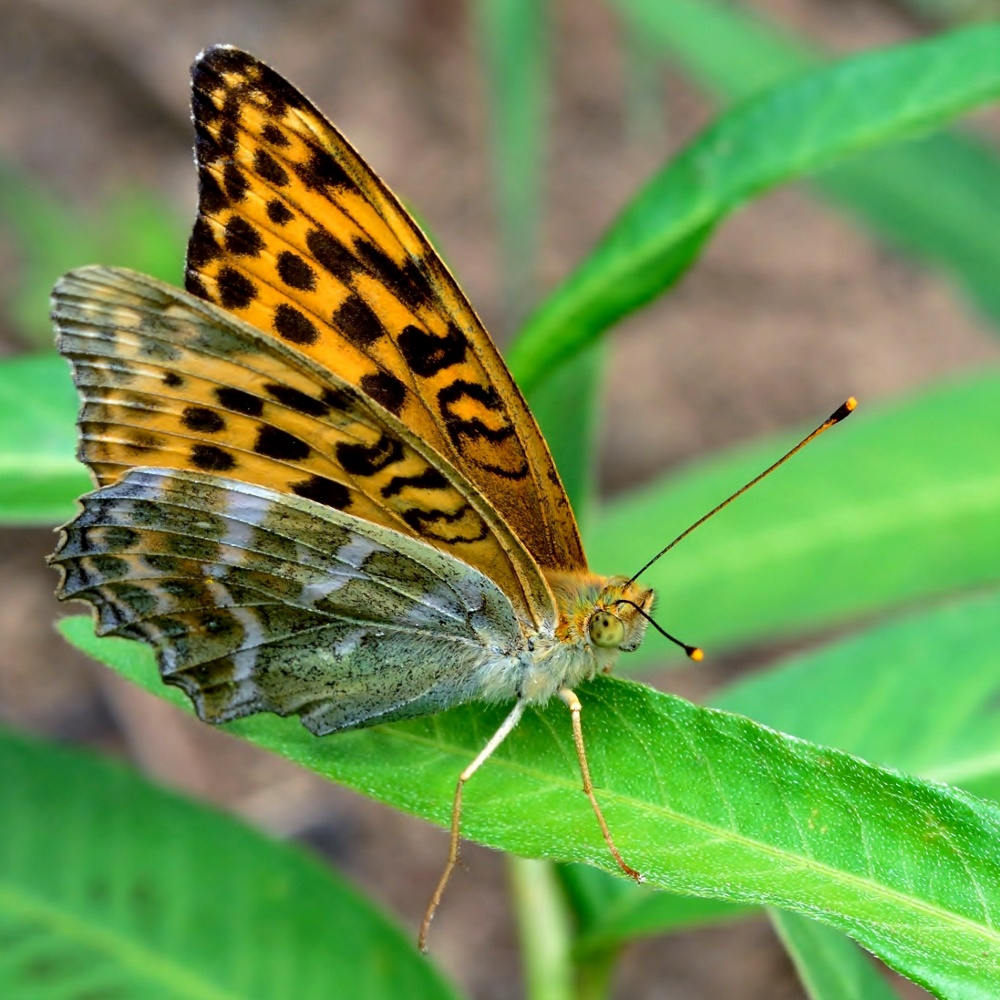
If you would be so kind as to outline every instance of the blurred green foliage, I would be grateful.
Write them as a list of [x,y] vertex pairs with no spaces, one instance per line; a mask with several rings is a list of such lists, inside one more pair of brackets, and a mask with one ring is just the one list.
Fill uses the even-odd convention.
[[154,193],[137,189],[118,192],[87,210],[80,209],[47,191],[5,162],[0,161],[0,229],[19,251],[20,267],[14,296],[1,305],[7,320],[28,346],[50,346],[53,336],[48,316],[48,298],[57,277],[83,262],[94,261],[130,267],[178,285],[182,279],[186,226]]

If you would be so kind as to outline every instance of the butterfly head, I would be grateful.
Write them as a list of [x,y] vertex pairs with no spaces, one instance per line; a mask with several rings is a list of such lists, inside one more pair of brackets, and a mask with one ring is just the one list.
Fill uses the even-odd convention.
[[631,652],[641,644],[647,628],[655,596],[653,590],[623,577],[613,577],[608,579],[597,599],[592,613],[587,624],[588,635],[591,643],[598,648]]

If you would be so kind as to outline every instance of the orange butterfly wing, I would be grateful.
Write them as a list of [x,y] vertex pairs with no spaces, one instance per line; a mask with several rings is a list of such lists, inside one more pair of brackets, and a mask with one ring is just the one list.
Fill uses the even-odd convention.
[[415,435],[446,458],[480,490],[544,569],[585,572],[587,568],[575,520],[543,437],[498,352],[451,275],[403,207],[338,132],[308,100],[278,74],[248,54],[227,46],[203,52],[193,67],[193,103],[200,185],[199,215],[189,244],[186,287],[312,358],[392,413]]

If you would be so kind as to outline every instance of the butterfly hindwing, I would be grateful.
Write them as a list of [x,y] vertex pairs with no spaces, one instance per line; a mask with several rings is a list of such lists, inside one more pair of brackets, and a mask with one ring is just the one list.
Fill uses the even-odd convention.
[[83,511],[65,530],[52,560],[63,572],[58,597],[90,601],[98,610],[98,633],[142,639],[154,647],[163,677],[190,695],[203,719],[219,722],[262,711],[300,715],[304,725],[317,734],[434,712],[493,691],[494,697],[512,697],[524,640],[511,603],[491,580],[462,562],[419,541],[302,498],[203,474],[140,468],[83,498]]
[[499,354],[443,263],[400,204],[323,115],[288,82],[249,54],[222,45],[203,52],[193,67],[193,101],[200,183],[199,215],[188,250],[187,281],[190,292],[215,303],[309,356],[360,389],[451,462],[487,498],[542,568],[570,571],[586,569],[575,521],[545,442]]
[[80,457],[94,472],[98,485],[110,484],[131,466],[171,467],[218,474],[312,500],[427,542],[492,576],[524,617],[539,624],[553,617],[551,599],[535,564],[475,488],[384,410],[354,388],[278,341],[210,304],[147,277],[121,269],[90,267],[63,276],[53,294],[53,316],[58,330],[60,351],[71,361],[81,398]]

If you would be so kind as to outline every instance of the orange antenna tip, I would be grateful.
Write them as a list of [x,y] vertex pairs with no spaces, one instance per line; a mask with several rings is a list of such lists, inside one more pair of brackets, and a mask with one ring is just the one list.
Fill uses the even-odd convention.
[[686,647],[685,651],[690,659],[695,662],[701,662],[704,658],[704,651],[699,647]]
[[856,398],[852,396],[847,399],[830,417],[826,423],[827,427],[844,419],[848,416],[855,410],[858,404]]

